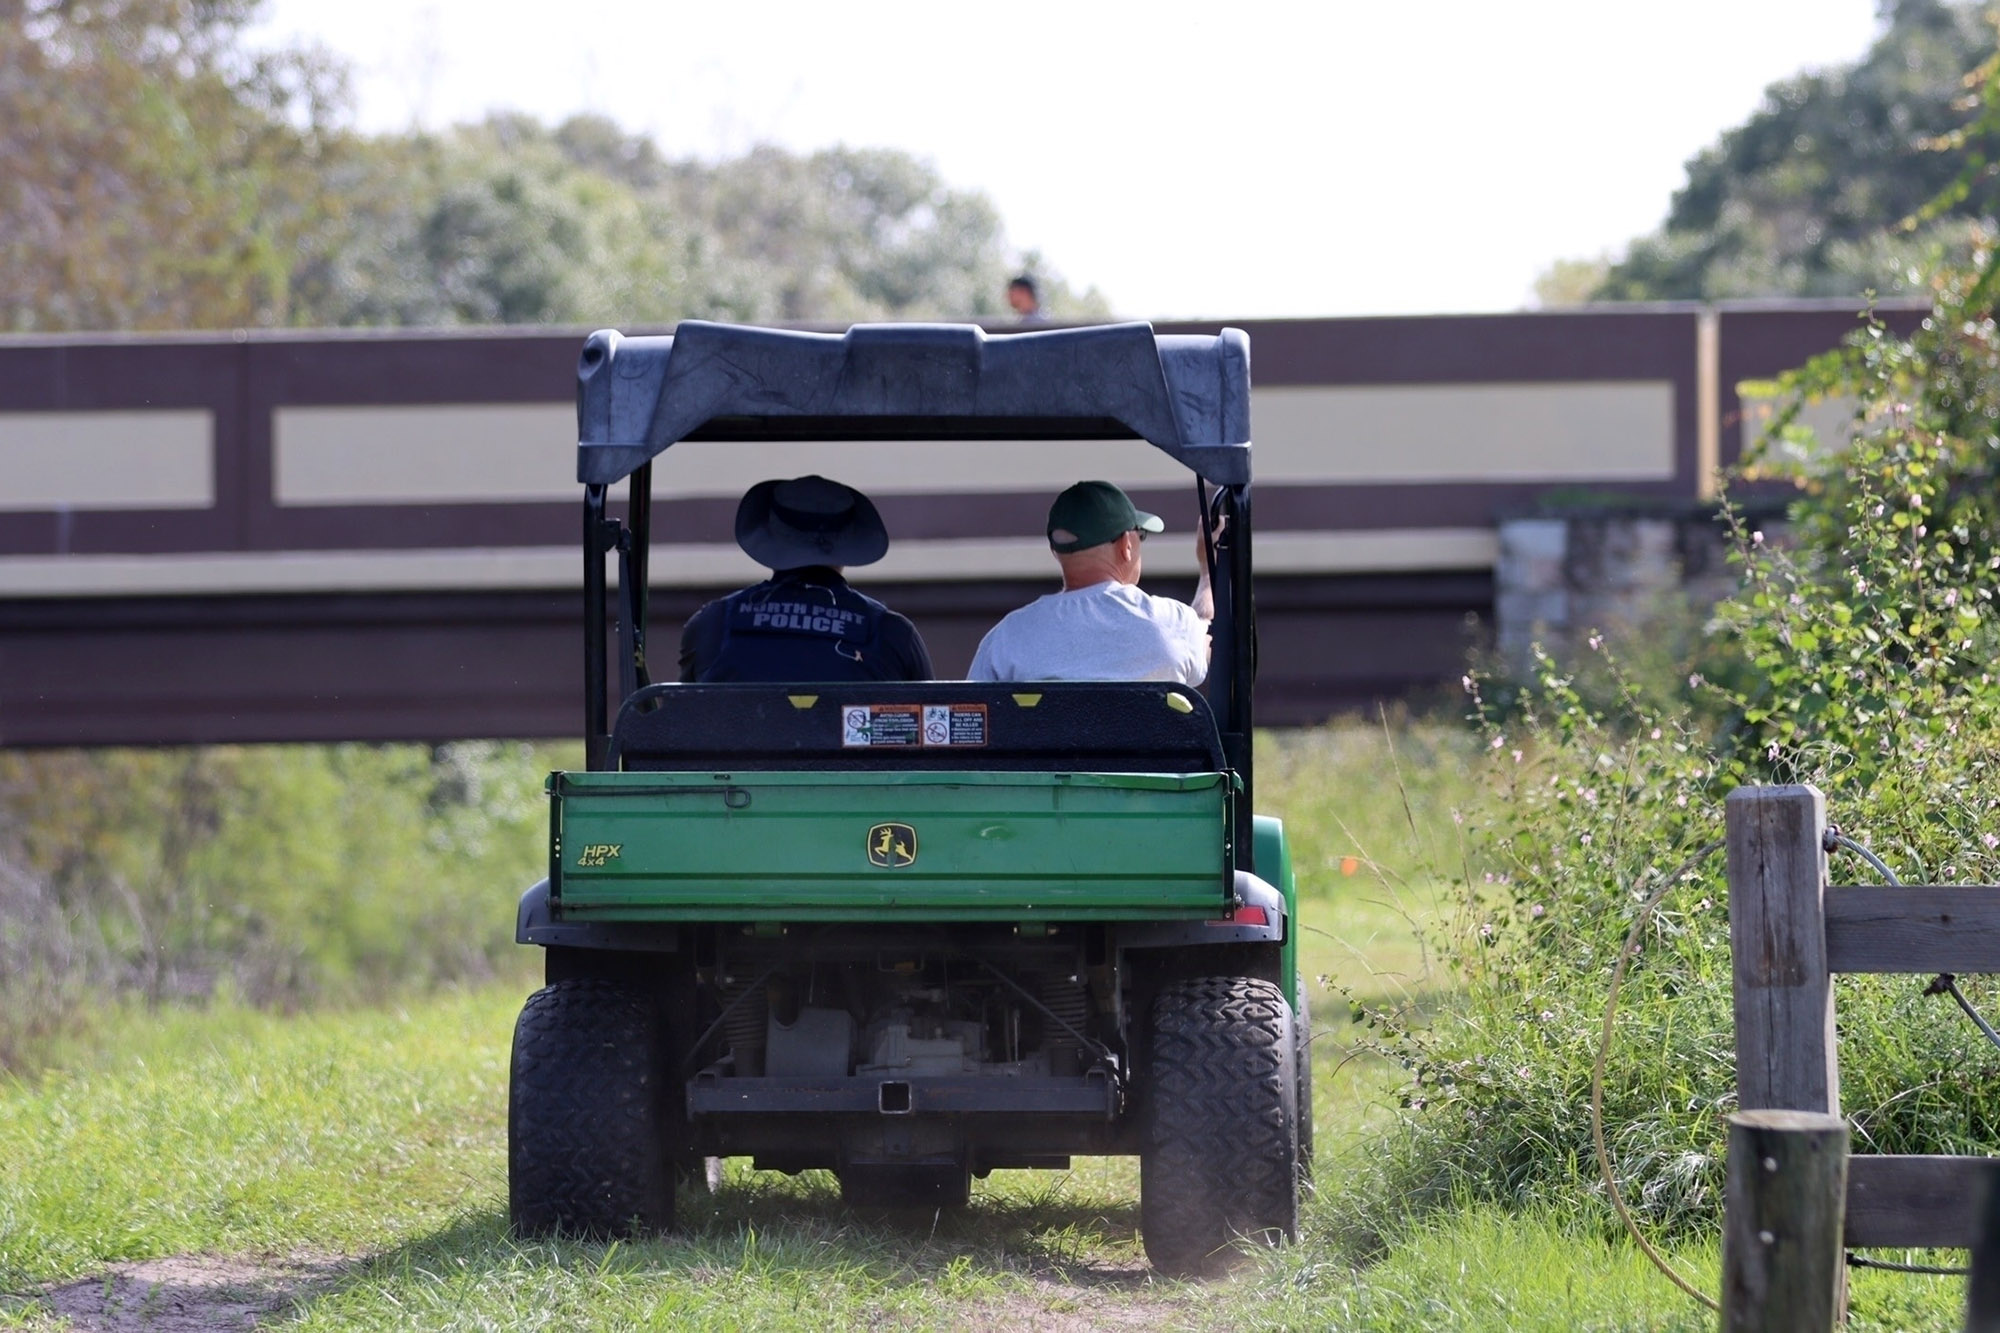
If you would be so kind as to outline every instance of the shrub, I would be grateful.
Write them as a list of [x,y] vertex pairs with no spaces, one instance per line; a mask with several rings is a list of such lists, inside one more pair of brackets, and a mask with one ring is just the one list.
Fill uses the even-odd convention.
[[[1870,319],[1844,345],[1784,382],[1791,396],[1840,393],[1858,402],[1851,441],[1810,441],[1789,417],[1756,463],[1759,479],[1786,477],[1797,487],[1785,545],[1733,517],[1741,590],[1717,611],[1704,652],[1720,669],[1690,672],[1675,700],[1633,685],[1602,638],[1591,639],[1590,692],[1544,656],[1537,681],[1505,709],[1487,706],[1480,680],[1468,676],[1474,722],[1484,737],[1483,796],[1469,813],[1465,869],[1452,866],[1461,904],[1435,944],[1452,971],[1453,992],[1436,1017],[1363,1008],[1376,1049],[1406,1066],[1401,1129],[1370,1186],[1394,1206],[1466,1197],[1516,1204],[1601,1196],[1588,1127],[1589,1091],[1612,967],[1648,896],[1669,879],[1675,886],[1638,935],[1604,1083],[1606,1130],[1625,1198],[1650,1223],[1671,1231],[1714,1222],[1734,1079],[1726,888],[1720,854],[1723,797],[1739,782],[1813,782],[1826,791],[1832,818],[1912,882],[2000,882],[2000,674],[1993,585],[2000,579],[2000,338],[1988,307],[2000,261],[1982,254],[1978,272],[1939,276],[1932,315],[1906,339]],[[1990,1152],[2000,1145],[1999,1055],[1918,977],[1841,978],[1837,985],[1844,1108],[1865,1151]],[[1868,883],[1874,875],[1853,858],[1835,860],[1835,879]]]
[[436,747],[351,745],[0,753],[0,1065],[18,1062],[36,1041],[72,1021],[88,998],[127,995],[152,1003],[199,1001],[221,991],[259,1006],[292,1007],[485,978],[512,959],[511,904],[546,862],[546,815],[540,782],[558,756],[527,744],[486,742]]

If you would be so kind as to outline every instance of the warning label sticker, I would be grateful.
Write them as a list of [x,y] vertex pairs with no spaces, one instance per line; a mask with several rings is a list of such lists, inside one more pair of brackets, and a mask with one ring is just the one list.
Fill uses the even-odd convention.
[[909,704],[848,705],[842,708],[842,747],[976,747],[988,744],[988,708],[984,703],[923,705]]
[[924,710],[924,745],[929,746],[983,746],[987,744],[987,706],[983,704],[952,704],[948,705],[925,705]]
[[922,744],[921,726],[922,708],[917,705],[863,705],[844,707],[842,711],[843,747],[916,747]]

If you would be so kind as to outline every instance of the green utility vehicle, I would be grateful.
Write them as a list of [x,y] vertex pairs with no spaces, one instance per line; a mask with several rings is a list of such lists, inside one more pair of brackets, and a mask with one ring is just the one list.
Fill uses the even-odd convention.
[[[579,477],[584,486],[586,771],[551,775],[550,875],[521,899],[517,938],[546,949],[546,986],[528,999],[515,1033],[510,1102],[510,1209],[517,1231],[611,1235],[672,1229],[676,1178],[700,1177],[707,1159],[747,1155],[759,1169],[833,1171],[853,1204],[935,1208],[965,1203],[971,1178],[998,1168],[1066,1168],[1074,1155],[1138,1155],[1146,1253],[1162,1271],[1203,1274],[1226,1266],[1241,1240],[1291,1237],[1310,1166],[1310,1066],[1291,867],[1278,821],[1253,815],[1251,749],[1254,642],[1247,337],[1165,336],[1137,323],[990,337],[971,325],[858,325],[843,336],[686,323],[671,337],[590,336],[579,367]],[[648,682],[646,596],[655,459],[680,440],[1023,440],[1145,440],[1190,468],[1217,597],[1206,693],[1162,683],[684,685]],[[607,489],[630,479],[623,521],[607,516]],[[616,634],[609,625],[607,558],[617,557]],[[1023,485],[1050,494],[1077,478],[1061,476]]]

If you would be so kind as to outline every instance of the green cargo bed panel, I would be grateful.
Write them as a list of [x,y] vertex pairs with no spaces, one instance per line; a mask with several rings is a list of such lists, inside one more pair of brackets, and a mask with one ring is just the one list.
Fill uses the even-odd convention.
[[603,920],[796,919],[1024,920],[1116,916],[1130,920],[1217,912],[1227,898],[1227,780],[1225,774],[1140,774],[756,772],[735,774],[565,773],[551,776],[555,834],[551,879],[558,913]]

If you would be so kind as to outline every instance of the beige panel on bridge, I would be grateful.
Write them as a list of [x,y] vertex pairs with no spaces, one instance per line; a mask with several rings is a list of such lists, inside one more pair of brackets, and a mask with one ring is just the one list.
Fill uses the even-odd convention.
[[575,475],[576,414],[573,404],[449,404],[404,406],[282,407],[273,412],[274,498],[281,506],[537,502],[578,497]]
[[[574,476],[575,412],[569,405],[463,405],[279,408],[276,413],[276,502],[285,505],[452,503],[571,500],[580,494]],[[1049,477],[1108,476],[1130,486],[1189,483],[1189,472],[1159,450],[1131,441],[940,442],[880,441],[866,444],[809,442],[720,443],[686,442],[676,445],[660,464],[659,493],[683,497],[736,496],[765,477],[823,473],[874,494],[1015,491],[1037,488]]]
[[[1258,479],[1267,483],[1503,482],[1664,480],[1673,477],[1673,386],[1665,381],[1590,383],[1271,387],[1252,392]],[[574,411],[567,405],[460,405],[279,408],[276,414],[276,501],[285,505],[480,503],[569,499],[576,494],[573,472]],[[1123,441],[940,442],[886,441],[867,445],[791,442],[677,444],[662,466],[662,490],[678,496],[735,496],[762,478],[822,472],[875,494],[1019,492],[1085,476],[1109,478],[1129,487],[1186,484],[1187,471],[1160,451]]]
[[[1792,423],[1812,431],[1821,450],[1845,447],[1856,433],[1858,400],[1846,395],[1805,402]],[[1784,405],[1782,400],[1763,398],[1745,398],[1741,422],[1740,448],[1745,458],[1752,454]]]
[[1668,480],[1674,476],[1674,385],[1664,381],[1270,387],[1252,391],[1257,478],[1264,483],[1570,482]]
[[208,410],[131,410],[82,412],[57,411],[0,413],[0,512],[153,509],[205,509],[214,503],[214,419]]

